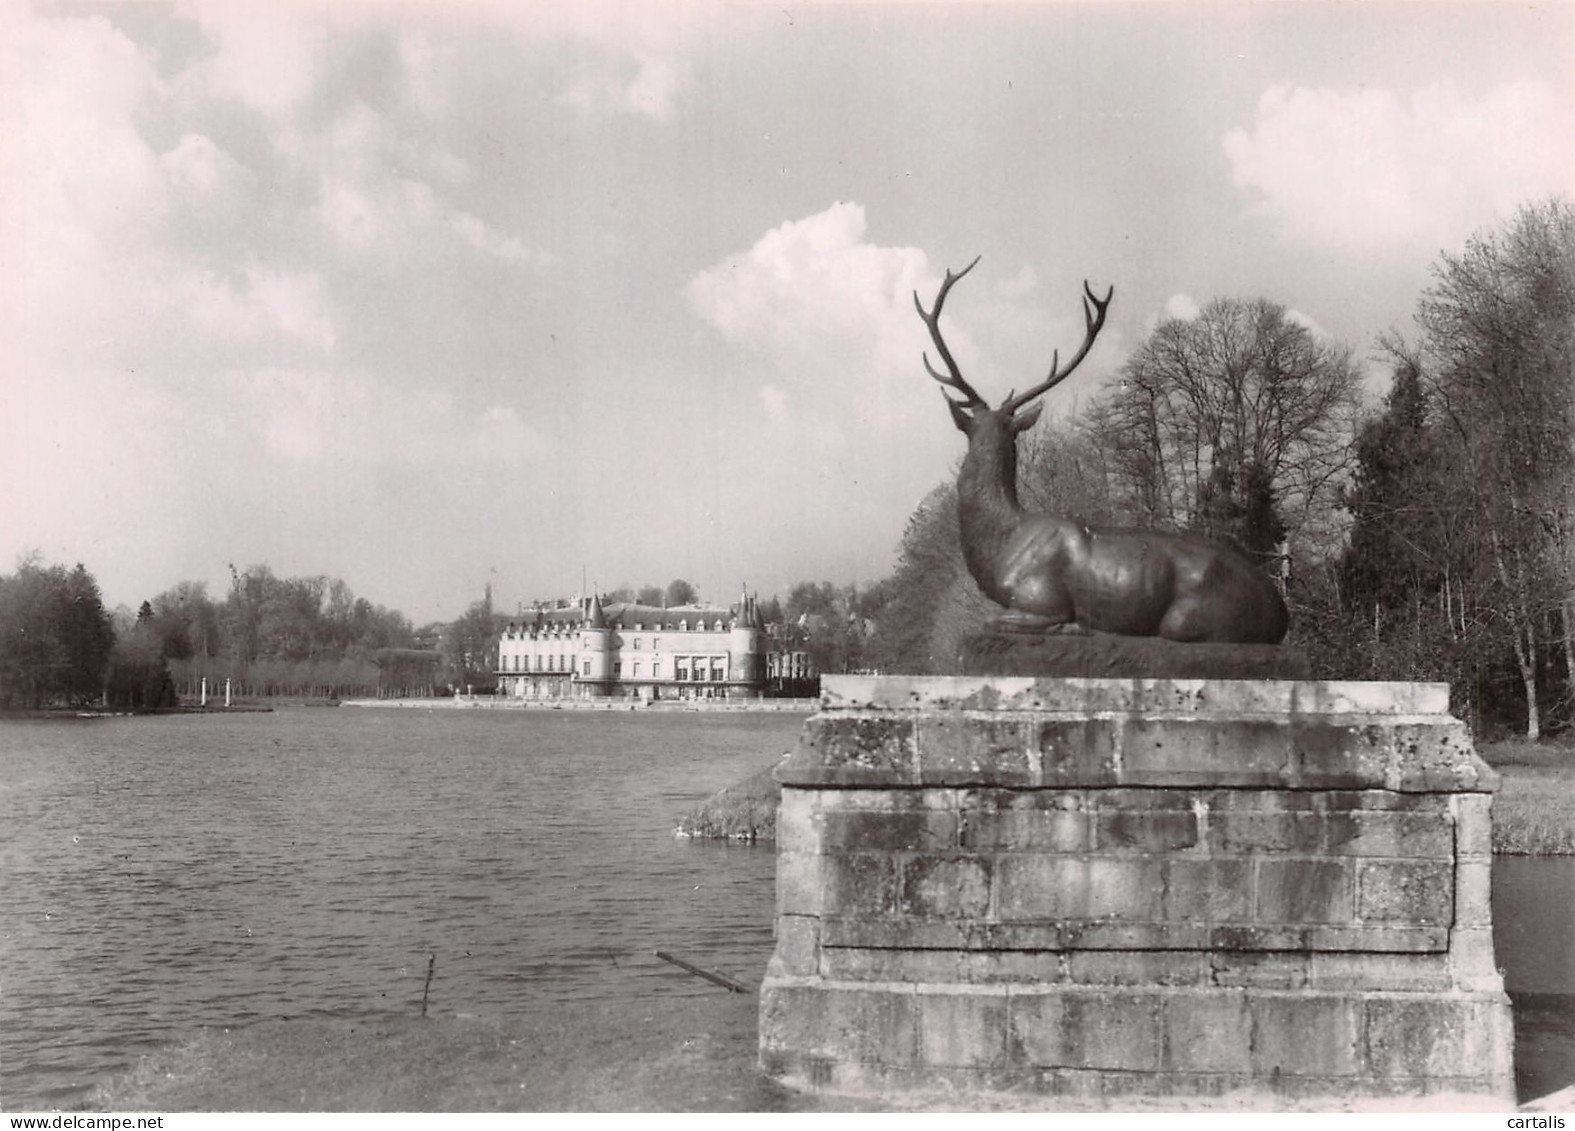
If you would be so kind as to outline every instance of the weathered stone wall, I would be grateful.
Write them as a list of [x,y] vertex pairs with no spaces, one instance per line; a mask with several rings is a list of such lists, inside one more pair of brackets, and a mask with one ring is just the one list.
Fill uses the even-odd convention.
[[1441,685],[1162,680],[902,679],[828,678],[823,707],[778,775],[784,787],[778,827],[778,944],[761,999],[761,1060],[767,1070],[802,1085],[847,1090],[896,1087],[1108,1095],[1216,1093],[1251,1086],[1293,1096],[1455,1091],[1511,1096],[1509,1011],[1492,955],[1489,897],[1491,772],[1477,759]]

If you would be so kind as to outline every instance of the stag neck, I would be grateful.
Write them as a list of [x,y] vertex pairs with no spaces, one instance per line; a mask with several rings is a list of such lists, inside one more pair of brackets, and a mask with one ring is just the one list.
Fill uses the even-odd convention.
[[999,549],[1019,526],[1025,514],[1017,495],[1015,437],[993,432],[977,432],[970,436],[969,448],[959,472],[957,484],[961,540],[970,570],[977,580],[993,575],[993,567]]

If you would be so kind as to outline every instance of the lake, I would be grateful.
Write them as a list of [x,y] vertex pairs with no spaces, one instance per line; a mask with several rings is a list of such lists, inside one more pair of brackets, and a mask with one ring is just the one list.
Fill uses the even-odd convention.
[[436,954],[432,1009],[511,1017],[548,1002],[605,1001],[636,995],[715,993],[717,988],[654,957],[657,949],[754,985],[773,947],[774,857],[769,850],[681,841],[672,830],[689,805],[775,760],[795,741],[802,715],[339,709],[116,719],[0,722],[0,1109],[21,1110],[67,1105],[150,1049],[207,1025],[230,1026],[271,1018],[419,1011],[429,954]]
[[[432,1011],[520,1018],[548,1003],[607,1003],[639,996],[715,994],[717,988],[654,957],[658,949],[753,985],[771,952],[775,859],[769,849],[688,842],[672,836],[678,816],[696,801],[774,761],[794,743],[803,716],[734,713],[335,709],[136,718],[0,722],[0,1110],[66,1107],[152,1049],[207,1027],[291,1017],[362,1017],[419,1012],[429,955],[436,955]],[[1575,1082],[1575,860],[1506,859],[1494,865],[1499,958],[1516,1006],[1523,1097]]]

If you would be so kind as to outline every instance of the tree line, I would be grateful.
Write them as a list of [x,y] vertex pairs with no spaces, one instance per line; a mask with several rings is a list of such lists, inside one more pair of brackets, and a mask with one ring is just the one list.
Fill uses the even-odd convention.
[[82,563],[70,571],[28,557],[11,576],[0,576],[0,709],[104,705],[154,709],[199,696],[204,678],[215,697],[228,680],[233,695],[338,696],[431,693],[442,674],[442,653],[422,643],[440,632],[418,633],[404,615],[356,597],[343,581],[325,577],[279,578],[266,565],[231,571],[231,587],[221,601],[209,597],[205,583],[186,581],[142,602],[138,610],[106,611],[95,579]]
[[[1331,341],[1305,318],[1265,299],[1215,298],[1192,317],[1160,321],[1087,411],[1061,424],[1042,423],[1023,438],[1019,475],[1024,505],[1098,523],[1194,531],[1236,545],[1278,579],[1294,617],[1290,643],[1306,650],[1320,678],[1449,680],[1457,709],[1479,726],[1519,728],[1532,737],[1575,720],[1575,213],[1564,198],[1523,207],[1512,219],[1440,257],[1417,307],[1414,341],[1390,332],[1377,345],[1394,379],[1381,409],[1363,411],[1362,370],[1348,347]],[[951,671],[962,642],[992,609],[969,578],[958,546],[955,488],[943,483],[910,516],[893,574],[876,587],[864,660],[873,668],[921,672]]]
[[[1215,298],[1192,317],[1160,321],[1087,411],[1070,421],[1041,423],[1022,438],[1018,489],[1026,506],[1099,523],[1197,531],[1241,548],[1277,579],[1292,611],[1291,645],[1305,649],[1319,678],[1448,680],[1457,710],[1479,727],[1516,727],[1533,737],[1575,723],[1575,212],[1564,199],[1536,204],[1439,259],[1417,306],[1415,339],[1388,334],[1377,345],[1393,379],[1381,407],[1364,409],[1361,365],[1302,316],[1264,299]],[[265,565],[232,571],[229,592],[215,601],[200,582],[183,582],[143,603],[137,613],[106,614],[92,574],[27,559],[0,581],[0,708],[108,701],[151,706],[229,679],[237,694],[366,695],[491,688],[498,635],[511,618],[493,608],[490,590],[453,622],[416,628],[401,614],[356,597],[341,580],[276,577]],[[776,648],[808,651],[818,671],[952,672],[963,641],[994,610],[969,577],[959,549],[955,487],[939,484],[910,516],[891,575],[864,587],[805,581],[761,604]],[[680,578],[664,586],[622,586],[606,598],[669,607],[697,601],[696,588]]]

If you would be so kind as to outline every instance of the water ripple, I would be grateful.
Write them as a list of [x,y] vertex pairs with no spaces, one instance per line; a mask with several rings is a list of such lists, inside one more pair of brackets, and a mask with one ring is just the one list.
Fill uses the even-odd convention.
[[800,720],[776,716],[625,717],[617,714],[342,711],[0,724],[0,768],[8,812],[0,828],[0,954],[0,1103],[13,1110],[68,1104],[104,1074],[125,1069],[150,1048],[205,1027],[302,1016],[362,1018],[419,1009],[429,954],[437,956],[429,1003],[436,1011],[526,1016],[543,1005],[714,992],[714,988],[653,957],[660,948],[741,978],[759,978],[770,951],[774,861],[768,850],[716,853],[670,835],[683,808],[744,776],[791,745]]

